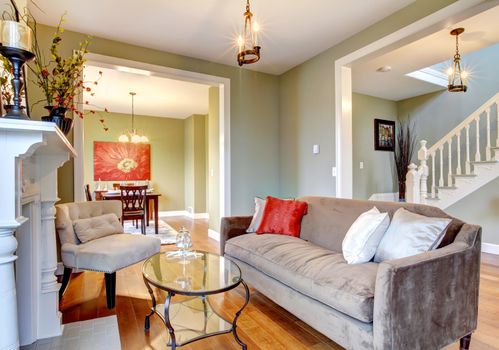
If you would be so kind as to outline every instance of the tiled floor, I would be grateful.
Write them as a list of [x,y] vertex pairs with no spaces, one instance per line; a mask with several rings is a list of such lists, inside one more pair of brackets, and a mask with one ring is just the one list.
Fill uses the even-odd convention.
[[120,350],[121,346],[117,320],[116,316],[109,316],[90,320],[65,324],[62,336],[40,340],[30,345],[21,347],[22,350]]

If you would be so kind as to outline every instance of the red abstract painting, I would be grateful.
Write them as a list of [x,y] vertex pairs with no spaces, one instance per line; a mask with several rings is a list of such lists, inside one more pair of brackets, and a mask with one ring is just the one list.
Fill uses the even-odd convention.
[[105,181],[150,180],[150,144],[139,144],[115,142],[106,142],[94,141],[94,181]]

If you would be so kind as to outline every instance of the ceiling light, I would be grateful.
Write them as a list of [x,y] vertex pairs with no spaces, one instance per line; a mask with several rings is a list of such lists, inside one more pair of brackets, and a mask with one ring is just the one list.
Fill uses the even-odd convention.
[[259,61],[260,57],[260,50],[261,48],[258,43],[258,35],[260,27],[257,23],[252,21],[253,14],[251,13],[250,8],[249,0],[247,0],[246,6],[246,10],[244,14],[244,26],[242,34],[238,37],[237,42],[238,48],[237,61],[240,67],[244,64],[250,64]]
[[137,143],[148,143],[149,141],[148,137],[147,136],[138,134],[134,126],[134,96],[137,94],[134,92],[130,92],[129,94],[131,95],[132,99],[132,128],[130,132],[126,131],[121,134],[118,139],[119,142],[128,143],[126,142]]
[[392,69],[392,67],[388,65],[387,65],[380,67],[375,71],[385,73],[387,72],[390,72]]
[[467,92],[467,84],[468,73],[461,70],[461,57],[459,51],[458,40],[458,36],[464,32],[464,28],[456,28],[449,33],[456,37],[456,50],[455,54],[453,58],[453,66],[447,70],[448,80],[448,91],[453,92]]

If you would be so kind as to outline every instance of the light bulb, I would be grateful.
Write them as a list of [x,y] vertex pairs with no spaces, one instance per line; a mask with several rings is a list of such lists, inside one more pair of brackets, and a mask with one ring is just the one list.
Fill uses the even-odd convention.
[[135,134],[133,134],[131,138],[131,142],[133,143],[137,143],[141,142],[141,137],[139,135]]
[[241,51],[244,44],[244,41],[241,35],[240,34],[237,40],[237,42],[239,49],[239,51]]
[[255,21],[253,24],[253,30],[254,32],[258,32],[260,29],[260,28],[259,24]]
[[467,79],[469,75],[470,74],[466,71],[462,71],[461,74],[461,78],[463,79]]
[[149,141],[148,137],[144,135],[140,137],[141,142],[144,143],[148,143]]
[[449,76],[451,76],[453,73],[453,69],[454,68],[450,67],[446,70],[446,74]]
[[123,135],[120,135],[118,140],[119,142],[123,142],[124,143],[129,142],[129,139],[127,135],[125,134],[121,134]]

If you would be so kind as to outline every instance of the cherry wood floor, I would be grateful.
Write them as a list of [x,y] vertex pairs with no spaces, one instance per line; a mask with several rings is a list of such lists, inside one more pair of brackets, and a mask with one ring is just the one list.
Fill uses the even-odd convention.
[[[118,320],[122,349],[127,350],[154,349],[166,349],[166,329],[157,316],[151,317],[151,328],[149,333],[144,333],[143,327],[144,317],[150,310],[150,299],[141,274],[141,263],[122,270],[117,273],[117,297],[115,309],[110,311],[106,307],[104,277],[103,273],[89,272],[74,274],[61,303],[64,323],[86,320],[116,314]],[[250,350],[267,349],[271,350],[292,349],[329,350],[342,348],[321,334],[317,332],[255,290],[251,288],[251,301],[238,320],[238,333]],[[471,349],[476,350],[499,349],[499,256],[483,254],[481,272],[479,318],[478,329],[472,337]],[[195,249],[219,253],[218,242],[207,237],[207,220],[192,220],[181,217],[163,219],[178,231],[181,226],[186,226],[192,232]],[[231,318],[244,301],[244,291],[241,285],[237,289],[211,299],[213,303],[226,318]],[[201,349],[210,350],[240,349],[232,335],[228,334],[205,339],[180,348],[187,350]],[[164,293],[156,289],[156,295],[160,296],[159,302],[164,301]],[[458,343],[445,348],[459,350]],[[174,246],[163,246],[163,250],[172,250]]]

